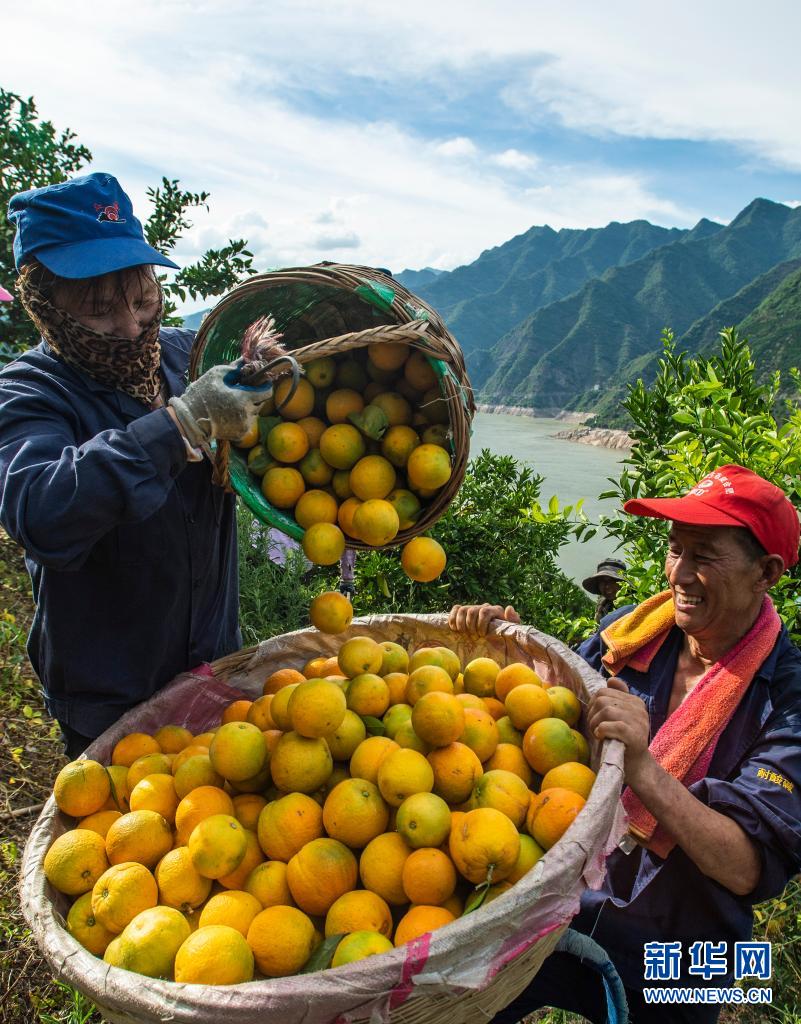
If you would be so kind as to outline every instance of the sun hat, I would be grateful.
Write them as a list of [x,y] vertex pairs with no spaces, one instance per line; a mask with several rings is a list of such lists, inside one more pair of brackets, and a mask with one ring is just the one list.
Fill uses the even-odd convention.
[[13,297],[10,293],[0,286],[0,301],[13,301]]
[[596,573],[582,581],[582,588],[593,594],[600,594],[599,586],[601,579],[610,579],[621,582],[623,578],[622,574],[625,570],[626,566],[624,562],[618,559],[607,559],[600,562],[597,567]]
[[678,498],[631,499],[623,504],[624,511],[631,514],[665,519],[688,525],[709,526],[735,526],[747,528],[769,554],[779,554],[787,569],[798,561],[799,521],[796,509],[781,489],[752,471],[737,465],[724,465],[709,474]]
[[115,177],[107,173],[97,172],[60,183],[16,194],[9,202],[8,218],[17,228],[13,247],[17,270],[34,258],[55,275],[71,279],[92,277],[138,265],[157,265],[177,269],[177,265],[145,242],[141,223],[134,215],[131,201]]

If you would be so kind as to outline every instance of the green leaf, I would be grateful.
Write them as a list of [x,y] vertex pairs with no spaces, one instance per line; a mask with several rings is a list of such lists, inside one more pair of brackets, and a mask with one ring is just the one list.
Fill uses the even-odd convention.
[[330,968],[333,957],[339,943],[345,936],[345,932],[325,938],[318,947],[303,969],[298,973],[303,974],[310,974]]
[[371,716],[361,716],[369,735],[374,736],[382,736],[386,734],[386,729],[381,719]]
[[696,422],[695,417],[689,413],[680,411],[673,413],[672,418],[675,422],[686,424],[692,424]]
[[486,882],[479,884],[466,901],[462,916],[475,911],[481,907],[485,900],[490,887]]

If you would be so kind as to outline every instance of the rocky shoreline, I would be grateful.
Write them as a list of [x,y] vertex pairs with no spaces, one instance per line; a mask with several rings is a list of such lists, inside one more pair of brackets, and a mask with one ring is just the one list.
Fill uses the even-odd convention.
[[626,431],[606,428],[591,428],[583,426],[584,421],[593,414],[563,410],[554,416],[526,407],[478,403],[477,412],[511,416],[549,418],[559,421],[574,424],[570,429],[561,430],[553,434],[555,438],[588,445],[626,451],[632,447],[632,439]]

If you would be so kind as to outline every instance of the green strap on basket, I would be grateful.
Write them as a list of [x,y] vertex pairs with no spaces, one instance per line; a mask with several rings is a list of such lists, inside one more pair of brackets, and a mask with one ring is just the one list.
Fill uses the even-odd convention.
[[395,290],[389,286],[369,281],[355,289],[355,294],[380,310],[386,312],[391,310],[395,299]]

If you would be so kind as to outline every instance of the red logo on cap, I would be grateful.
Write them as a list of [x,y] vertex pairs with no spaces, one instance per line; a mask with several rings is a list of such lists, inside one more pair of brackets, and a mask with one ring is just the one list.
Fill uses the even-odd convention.
[[94,204],[94,209],[99,214],[97,219],[100,223],[105,221],[119,223],[126,223],[125,219],[119,217],[119,205],[117,201],[110,205]]

